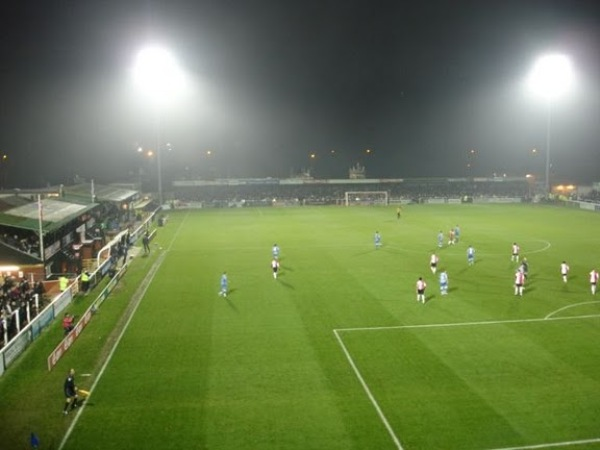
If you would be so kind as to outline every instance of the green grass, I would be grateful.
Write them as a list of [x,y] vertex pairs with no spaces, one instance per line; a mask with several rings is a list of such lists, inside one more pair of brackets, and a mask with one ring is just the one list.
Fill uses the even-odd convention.
[[[150,258],[138,258],[118,289],[53,372],[45,372],[45,357],[60,339],[60,323],[48,330],[0,380],[1,448],[26,448],[29,431],[39,433],[43,449],[57,449],[69,426],[74,425],[63,449],[350,449],[395,449],[395,438],[406,449],[490,449],[600,439],[597,421],[600,411],[600,326],[600,293],[595,299],[589,292],[588,273],[598,262],[600,214],[531,205],[422,205],[405,207],[399,223],[394,208],[306,208],[209,210],[172,213],[166,228],[158,230],[158,245]],[[78,385],[94,390],[79,416],[62,417],[62,380],[71,365],[91,378],[78,378]],[[447,297],[439,296],[437,279],[428,271],[429,254],[436,249],[437,232],[461,225],[461,243],[440,250],[440,266],[448,270],[451,290]],[[531,267],[523,299],[513,296],[513,275],[517,265],[509,260],[513,241],[518,242]],[[127,327],[120,317],[153,264],[161,265]],[[281,277],[275,282],[270,271],[271,247],[276,241],[282,249]],[[420,275],[428,282],[428,303],[416,303],[414,284]],[[217,296],[221,271],[228,271],[231,293],[226,299]],[[559,265],[564,258],[572,268],[567,285],[560,280]],[[466,265],[466,248],[471,243],[476,248],[476,266]],[[103,371],[102,364],[123,328],[125,333]],[[383,248],[376,251],[372,242],[375,229],[383,235]],[[600,449],[600,441],[575,447]]]

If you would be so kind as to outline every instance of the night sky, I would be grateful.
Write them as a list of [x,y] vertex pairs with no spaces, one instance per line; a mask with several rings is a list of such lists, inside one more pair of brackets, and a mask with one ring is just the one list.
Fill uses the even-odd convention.
[[[163,150],[163,168],[167,180],[184,174],[208,177],[287,177],[309,168],[317,178],[346,178],[350,165],[364,163],[369,178],[444,176],[449,177],[544,174],[547,117],[545,103],[526,92],[523,82],[537,57],[550,51],[570,55],[577,77],[574,90],[552,106],[551,157],[554,180],[587,183],[600,180],[600,8],[597,1],[367,1],[186,0],[143,1],[19,0],[0,5],[0,155],[0,184],[5,188],[71,183],[76,175],[102,183],[125,180],[139,174],[139,168],[153,174],[155,161],[139,156],[136,147],[155,149],[158,129],[163,143],[170,142],[173,151]],[[136,53],[147,44],[162,44],[174,53],[190,80],[190,89],[162,111],[160,128],[133,83],[131,73]]]

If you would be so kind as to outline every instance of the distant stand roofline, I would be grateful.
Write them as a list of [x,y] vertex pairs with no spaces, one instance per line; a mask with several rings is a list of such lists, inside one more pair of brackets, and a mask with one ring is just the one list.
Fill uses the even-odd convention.
[[528,178],[524,177],[500,177],[446,178],[369,178],[347,179],[322,179],[288,178],[283,179],[275,178],[220,178],[212,180],[179,180],[173,181],[173,187],[225,186],[256,185],[329,185],[334,184],[338,185],[342,184],[349,185],[414,183],[421,183],[425,182],[433,184],[459,183],[470,182],[528,182]]
[[[131,189],[124,185],[110,185],[94,184],[85,182],[72,185],[59,185],[40,188],[17,188],[5,190],[0,190],[0,198],[19,197],[35,197],[40,194],[43,198],[50,197],[71,199],[78,202],[91,203],[102,201],[119,202],[132,200],[140,194],[137,190]],[[95,198],[92,202],[92,194]]]

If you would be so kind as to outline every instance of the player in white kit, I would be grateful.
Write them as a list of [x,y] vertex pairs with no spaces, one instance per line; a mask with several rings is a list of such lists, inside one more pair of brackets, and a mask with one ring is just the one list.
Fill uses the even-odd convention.
[[525,277],[523,272],[519,270],[517,270],[515,274],[515,282],[514,295],[517,295],[522,296],[523,294],[524,285],[525,281]]
[[425,303],[425,290],[427,285],[425,281],[420,276],[416,283],[417,301],[420,302]]
[[515,242],[512,246],[511,261],[513,261],[518,262],[519,260],[520,249],[519,245]]
[[596,294],[596,289],[600,276],[599,272],[595,269],[593,269],[590,273],[590,284],[592,296]]
[[432,274],[436,274],[438,262],[439,262],[439,257],[434,253],[433,253],[430,258],[430,267]]
[[274,279],[277,279],[278,273],[280,266],[280,264],[278,260],[274,258],[273,258],[271,262],[271,265]]
[[560,266],[560,270],[562,279],[564,283],[567,283],[568,274],[570,270],[570,269],[566,261],[563,261]]

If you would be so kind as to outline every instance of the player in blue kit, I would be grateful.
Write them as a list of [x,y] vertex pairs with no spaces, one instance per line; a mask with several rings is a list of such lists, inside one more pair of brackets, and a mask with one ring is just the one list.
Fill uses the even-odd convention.
[[467,250],[467,259],[468,265],[473,265],[474,263],[475,256],[475,252],[474,248],[470,245]]
[[382,243],[382,239],[381,234],[377,231],[376,231],[374,236],[374,240],[375,248],[378,249],[381,247]]
[[227,297],[228,287],[228,278],[226,272],[223,272],[220,279],[220,287],[219,296]]
[[440,289],[441,295],[447,295],[448,291],[448,276],[446,271],[445,270],[440,273],[439,277]]

